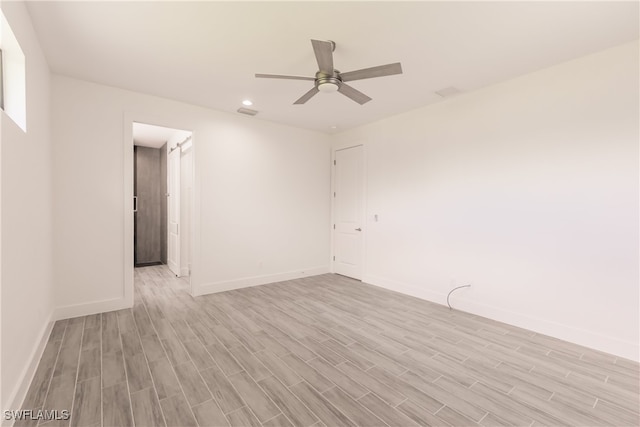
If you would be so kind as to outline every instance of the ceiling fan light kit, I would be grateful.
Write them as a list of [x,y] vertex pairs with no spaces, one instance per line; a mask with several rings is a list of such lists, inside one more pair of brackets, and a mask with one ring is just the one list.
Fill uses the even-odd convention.
[[345,82],[385,76],[398,74],[402,74],[401,63],[395,63],[342,73],[334,68],[333,61],[333,54],[336,44],[332,41],[327,41],[311,40],[319,70],[314,77],[310,77],[264,74],[256,74],[255,78],[267,78],[301,80],[307,80],[314,81],[314,87],[293,103],[295,105],[304,104],[319,92],[328,93],[337,91],[361,105],[365,104],[372,99],[363,93],[348,85]]
[[316,81],[315,84],[319,91],[326,93],[329,93],[338,91],[341,81],[336,77],[319,77],[321,78],[316,77]]

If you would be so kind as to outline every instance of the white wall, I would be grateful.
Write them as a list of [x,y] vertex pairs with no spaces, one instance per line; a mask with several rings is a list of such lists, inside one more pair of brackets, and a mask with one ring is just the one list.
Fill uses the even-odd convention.
[[0,403],[3,409],[19,409],[15,405],[20,403],[33,373],[34,366],[30,362],[37,363],[40,355],[42,340],[47,338],[53,309],[52,246],[52,219],[51,152],[49,104],[50,74],[23,2],[2,2],[2,9],[26,57],[26,117],[28,124],[26,133],[3,112],[1,130],[2,147],[1,164],[1,202],[2,206],[1,235],[2,252],[1,257],[1,326],[2,356],[1,360],[2,396]]
[[[639,139],[638,42],[614,48],[337,135],[333,146],[364,142],[366,151],[367,209],[365,281],[443,304],[448,291],[457,285],[472,283],[472,288],[458,291],[451,297],[454,307],[637,360],[639,332],[638,143]],[[379,215],[379,222],[371,222],[373,214]]]
[[56,302],[59,316],[80,314],[124,302],[123,284],[128,276],[123,268],[124,250],[124,206],[125,172],[123,139],[131,120],[193,131],[196,210],[193,226],[195,230],[192,279],[194,292],[198,294],[223,289],[273,281],[290,275],[297,276],[328,270],[330,201],[329,138],[323,134],[274,124],[243,116],[209,110],[177,102],[54,75],[52,79],[52,126],[54,146],[54,182],[57,197],[54,202]]

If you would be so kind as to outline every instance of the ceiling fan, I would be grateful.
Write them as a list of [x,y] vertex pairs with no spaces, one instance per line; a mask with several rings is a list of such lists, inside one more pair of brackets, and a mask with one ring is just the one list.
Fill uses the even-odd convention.
[[314,81],[314,87],[293,103],[296,104],[304,104],[315,95],[319,92],[339,92],[361,105],[373,99],[345,83],[347,82],[371,78],[398,74],[402,74],[401,63],[395,63],[373,67],[342,73],[334,68],[333,59],[333,54],[336,44],[332,41],[327,41],[311,40],[317,62],[319,68],[314,77],[262,74],[255,74],[255,78],[269,78]]

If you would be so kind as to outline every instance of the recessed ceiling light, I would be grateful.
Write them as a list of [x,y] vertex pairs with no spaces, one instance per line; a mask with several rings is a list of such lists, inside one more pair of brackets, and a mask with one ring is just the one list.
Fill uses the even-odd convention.
[[247,99],[246,99],[242,101],[242,104],[246,106],[250,106],[253,105],[253,102]]
[[332,125],[331,127],[330,125],[330,129],[334,130],[338,128],[337,127],[336,125]]

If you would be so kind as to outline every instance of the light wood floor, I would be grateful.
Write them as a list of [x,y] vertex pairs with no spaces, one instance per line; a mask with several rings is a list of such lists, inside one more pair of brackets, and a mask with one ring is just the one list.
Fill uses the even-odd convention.
[[[456,426],[538,426],[542,425],[613,426],[639,426],[639,367],[636,363],[514,327],[474,316],[334,275],[325,275],[193,298],[188,295],[186,282],[172,277],[165,266],[137,268],[135,308],[56,322],[23,407],[71,410],[70,425],[93,426],[339,426],[346,425],[377,426],[449,425]],[[69,425],[67,421],[39,425]],[[22,421],[16,425],[35,425]]]

